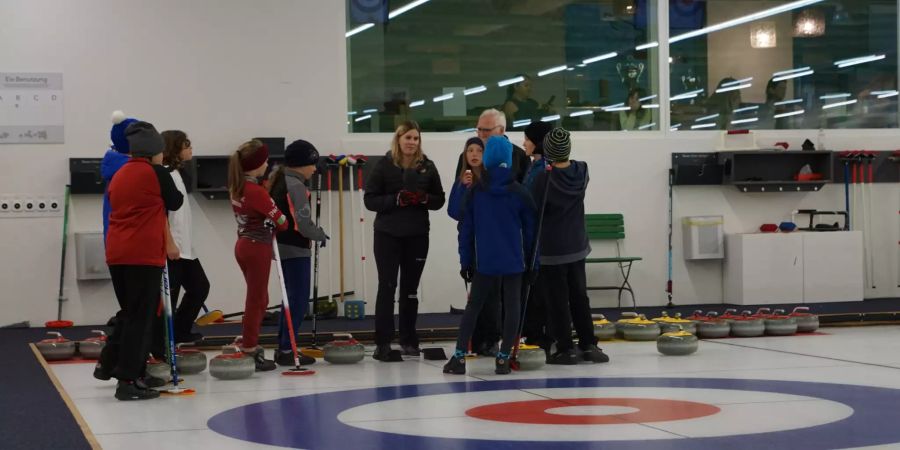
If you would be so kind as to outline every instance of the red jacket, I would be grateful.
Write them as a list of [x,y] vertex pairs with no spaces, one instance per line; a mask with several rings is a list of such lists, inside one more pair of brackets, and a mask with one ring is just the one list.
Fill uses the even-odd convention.
[[243,197],[239,199],[232,199],[231,202],[238,226],[238,238],[245,238],[265,243],[271,243],[273,232],[265,227],[265,221],[270,220],[274,223],[277,231],[285,231],[288,227],[287,218],[282,214],[269,194],[263,187],[248,179],[245,183]]
[[165,231],[168,210],[177,210],[183,202],[183,197],[176,189],[171,177],[162,166],[151,165],[146,159],[132,157],[115,175],[108,187],[111,209],[106,246],[107,265],[139,265],[163,267],[166,260]]

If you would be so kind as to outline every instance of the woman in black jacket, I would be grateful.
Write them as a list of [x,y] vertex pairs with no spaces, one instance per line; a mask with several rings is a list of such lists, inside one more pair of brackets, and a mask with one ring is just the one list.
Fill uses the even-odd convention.
[[366,208],[377,213],[374,223],[374,251],[379,283],[376,301],[376,349],[373,358],[383,361],[387,359],[394,333],[394,300],[399,270],[399,341],[404,355],[419,356],[419,348],[416,326],[418,305],[417,290],[428,252],[430,223],[427,210],[439,210],[445,202],[445,196],[436,167],[422,152],[419,125],[411,120],[401,124],[394,133],[391,149],[375,166],[367,179],[364,200]]

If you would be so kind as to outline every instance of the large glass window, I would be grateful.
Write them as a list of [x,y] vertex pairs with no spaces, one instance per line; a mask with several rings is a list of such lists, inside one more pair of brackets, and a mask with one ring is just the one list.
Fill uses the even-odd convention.
[[547,121],[574,130],[653,130],[659,128],[657,16],[657,0],[347,0],[347,34],[349,92],[348,125],[353,132],[391,132],[402,120],[415,119],[427,131],[473,131],[480,113],[487,108],[496,108],[506,113],[508,130],[520,130],[533,121]]
[[741,129],[893,128],[898,126],[897,55],[897,0],[770,1],[763,0],[670,0],[670,96],[671,125],[672,130]]

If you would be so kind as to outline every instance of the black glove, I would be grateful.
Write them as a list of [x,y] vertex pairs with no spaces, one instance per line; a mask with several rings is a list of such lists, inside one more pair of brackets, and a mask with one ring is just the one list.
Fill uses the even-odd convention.
[[331,238],[326,234],[325,237],[325,239],[321,241],[318,241],[318,244],[320,248],[325,248],[326,246],[327,241]]
[[474,270],[472,268],[468,267],[463,267],[460,271],[460,275],[466,283],[467,282],[471,282],[473,278],[474,274]]
[[275,223],[271,220],[269,219],[265,219],[264,222],[264,226],[271,232],[275,232],[273,231],[277,228],[276,227]]
[[529,270],[524,273],[524,279],[526,283],[530,286],[532,286],[536,283],[539,274],[538,269],[532,269],[534,270]]

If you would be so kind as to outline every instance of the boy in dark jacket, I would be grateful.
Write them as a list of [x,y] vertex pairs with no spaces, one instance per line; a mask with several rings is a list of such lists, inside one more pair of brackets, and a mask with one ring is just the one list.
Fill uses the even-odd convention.
[[[443,369],[444,373],[465,374],[465,353],[479,314],[486,303],[495,300],[490,292],[501,292],[504,309],[503,340],[495,362],[495,374],[510,374],[510,352],[516,338],[520,315],[521,289],[524,274],[530,280],[533,269],[527,266],[533,253],[535,234],[535,207],[531,197],[521,184],[512,180],[512,145],[503,137],[495,136],[488,139],[483,160],[487,183],[482,183],[469,191],[464,200],[459,236],[459,248],[462,278],[472,282],[471,299],[467,304],[461,323],[455,353]],[[476,253],[478,262],[476,267],[474,263]]]
[[607,362],[609,358],[596,345],[597,339],[594,335],[589,300],[586,287],[585,260],[591,250],[585,228],[584,199],[589,179],[587,165],[583,162],[569,160],[571,148],[569,133],[561,128],[555,128],[545,136],[543,146],[544,156],[552,166],[552,170],[537,175],[532,190],[537,204],[544,204],[543,195],[547,194],[540,240],[541,272],[535,288],[538,301],[543,301],[547,309],[549,334],[556,342],[556,353],[548,357],[547,364],[576,364],[578,360],[571,335],[573,322],[578,336],[578,346],[584,361]]

